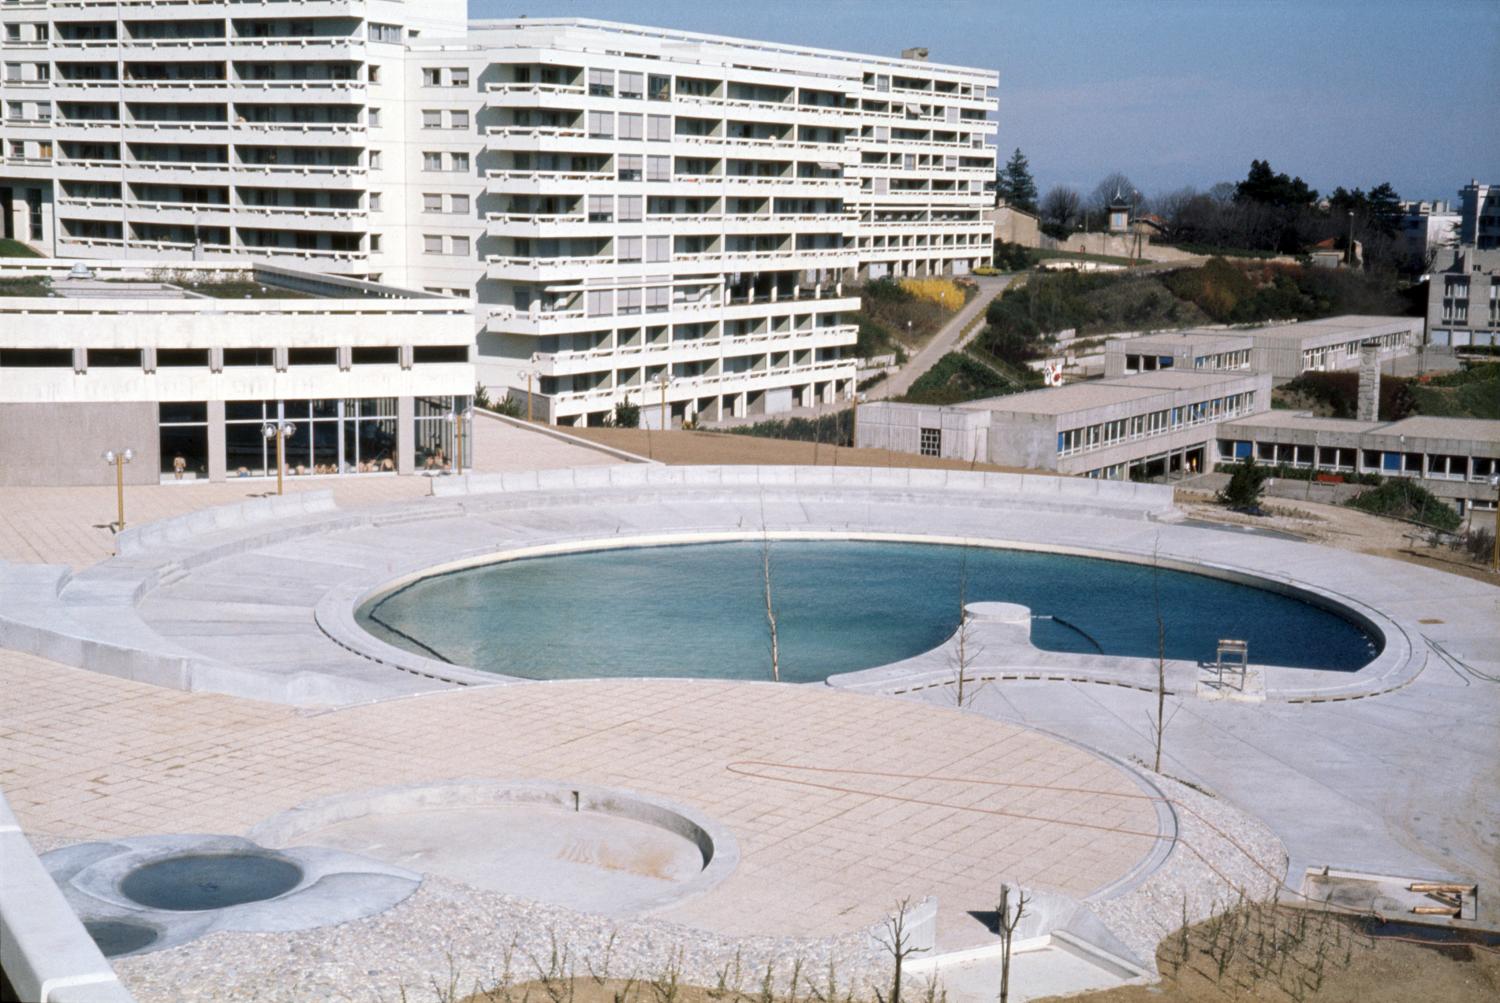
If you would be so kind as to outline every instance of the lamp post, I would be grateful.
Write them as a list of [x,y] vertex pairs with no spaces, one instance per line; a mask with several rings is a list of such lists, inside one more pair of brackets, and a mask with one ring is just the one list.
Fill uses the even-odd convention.
[[118,530],[123,531],[125,524],[123,482],[123,466],[133,460],[133,450],[129,448],[121,450],[106,450],[102,455],[103,460],[114,467],[116,472],[117,502],[117,522]]
[[455,435],[455,450],[454,473],[459,474],[463,472],[464,440],[464,425],[471,418],[473,411],[471,407],[459,407],[460,397],[454,397],[454,409],[449,411],[446,417],[453,423]]
[[668,409],[667,394],[669,383],[669,376],[665,370],[657,377],[661,392],[661,427],[663,431],[667,430],[669,426],[670,413]]
[[526,371],[527,385],[527,422],[533,422],[533,380],[536,375],[535,370],[530,370]]
[[281,496],[284,492],[283,476],[284,472],[284,440],[289,435],[295,435],[297,427],[295,423],[280,418],[264,423],[262,430],[264,437],[268,440],[274,439],[276,444],[276,460],[277,494]]

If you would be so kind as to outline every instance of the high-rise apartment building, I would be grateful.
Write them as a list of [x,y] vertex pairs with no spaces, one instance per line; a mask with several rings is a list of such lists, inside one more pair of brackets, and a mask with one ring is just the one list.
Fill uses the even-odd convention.
[[962,274],[990,257],[984,185],[994,175],[994,73],[927,62],[925,49],[887,58],[573,19],[466,22],[464,0],[231,0],[196,3],[0,0],[0,205],[6,233],[60,256],[278,259],[345,275],[475,296],[480,380],[500,392],[531,393],[534,415],[559,422],[603,421],[626,398],[640,405],[646,423],[777,412],[853,393],[856,299],[845,283],[888,275]]

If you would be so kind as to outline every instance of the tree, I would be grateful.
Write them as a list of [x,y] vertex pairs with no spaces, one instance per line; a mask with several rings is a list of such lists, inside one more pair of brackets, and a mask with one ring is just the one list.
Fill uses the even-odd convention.
[[1000,935],[1002,948],[1001,967],[1001,980],[999,994],[999,1003],[1008,1003],[1010,986],[1010,972],[1013,935],[1025,912],[1029,898],[1018,886],[1016,890],[1015,907],[1011,908],[1010,886],[1002,883],[997,910],[997,931]]
[[1237,509],[1251,509],[1258,506],[1269,471],[1257,465],[1253,456],[1247,456],[1240,464],[1236,465],[1226,486],[1217,496],[1217,500],[1223,505]]
[[1025,211],[1035,213],[1037,209],[1038,190],[1029,168],[1028,160],[1018,147],[1008,162],[997,170],[996,189],[997,195],[1009,204]]
[[1104,212],[1113,202],[1122,201],[1127,204],[1134,204],[1138,193],[1132,181],[1123,172],[1115,171],[1109,174],[1096,185],[1088,199],[1088,207],[1093,211]]
[[640,406],[631,402],[628,397],[615,405],[613,418],[614,426],[622,428],[639,428],[640,412]]
[[894,971],[889,994],[881,994],[879,987],[875,988],[877,1003],[900,1003],[904,965],[912,955],[925,952],[929,948],[916,946],[913,942],[914,936],[907,923],[907,915],[910,909],[910,899],[903,899],[897,903],[896,912],[886,918],[880,931],[874,937],[875,941],[893,957]]
[[1289,177],[1286,173],[1275,173],[1268,161],[1253,160],[1246,178],[1236,186],[1234,198],[1236,202],[1250,202],[1282,208],[1291,208],[1308,206],[1317,200],[1318,193],[1298,177]]
[[1040,216],[1046,221],[1060,227],[1069,227],[1078,215],[1081,203],[1080,197],[1077,191],[1069,187],[1059,185],[1050,189],[1040,203]]
[[772,599],[772,580],[770,546],[769,536],[763,532],[762,551],[762,562],[765,612],[769,631],[769,640],[772,680],[779,683],[779,645],[778,626]]

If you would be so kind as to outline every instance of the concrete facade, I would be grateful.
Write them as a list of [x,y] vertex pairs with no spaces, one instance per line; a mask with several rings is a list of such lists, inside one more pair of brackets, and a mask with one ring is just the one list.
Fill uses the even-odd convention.
[[1246,370],[1252,367],[1252,342],[1242,333],[1233,331],[1190,330],[1181,332],[1146,334],[1131,338],[1113,338],[1105,343],[1104,376],[1111,378],[1166,369]]
[[[133,262],[98,264],[75,275],[67,264],[26,262],[0,267],[0,276],[42,295],[0,297],[0,483],[18,485],[89,485],[110,478],[100,456],[106,449],[135,453],[124,472],[127,483],[186,482],[275,475],[275,447],[261,434],[265,421],[292,421],[284,446],[285,470],[291,476],[412,472],[417,466],[452,464],[456,435],[447,414],[468,400],[475,384],[469,302],[268,266],[184,265],[168,271]],[[464,460],[472,462],[472,436]]]
[[996,73],[928,62],[923,49],[890,58],[578,19],[467,22],[462,1],[337,0],[285,10],[195,4],[191,20],[171,6],[81,2],[0,4],[0,193],[6,224],[51,253],[87,257],[223,260],[252,255],[331,272],[476,297],[480,378],[499,397],[532,383],[548,422],[604,422],[618,403],[667,392],[670,421],[772,413],[847,397],[855,382],[853,309],[839,278],[962,274],[990,261],[993,236],[983,184],[994,176]]
[[1029,248],[1035,248],[1041,246],[1041,237],[1038,218],[1035,214],[1007,204],[1001,203],[991,210],[986,211],[985,216],[993,221],[995,242],[1015,244]]
[[1268,409],[1271,383],[1269,374],[1213,372],[1169,369],[941,407],[878,401],[861,408],[855,444],[1019,467],[1109,479],[1194,473],[1206,469],[1215,422]]
[[1331,475],[1365,473],[1418,480],[1429,492],[1454,504],[1462,514],[1472,510],[1493,511],[1497,492],[1489,480],[1500,473],[1500,421],[1420,416],[1389,422],[1317,417],[1305,414],[1274,411],[1223,423],[1218,430],[1215,462],[1232,463],[1253,455],[1258,462],[1313,470]]
[[1472,246],[1460,246],[1441,255],[1430,273],[1428,292],[1427,322],[1430,344],[1460,349],[1470,346],[1500,346],[1500,250],[1479,250]]

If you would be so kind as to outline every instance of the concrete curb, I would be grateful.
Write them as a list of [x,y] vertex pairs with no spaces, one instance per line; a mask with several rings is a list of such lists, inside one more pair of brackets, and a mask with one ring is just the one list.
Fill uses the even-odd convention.
[[134,1003],[134,997],[127,991],[31,847],[2,793],[0,793],[0,966],[20,999],[40,1003]]
[[646,458],[633,453],[563,432],[553,426],[526,421],[476,407],[476,414],[521,429],[539,434],[573,445],[593,450],[625,461],[629,463],[661,466],[661,462]]

